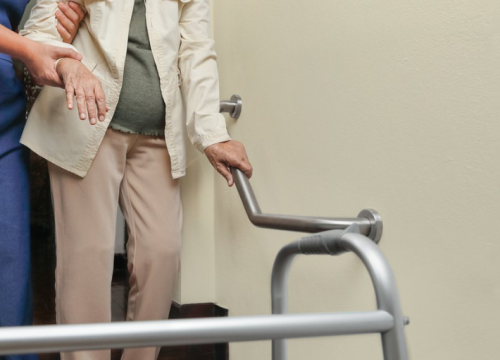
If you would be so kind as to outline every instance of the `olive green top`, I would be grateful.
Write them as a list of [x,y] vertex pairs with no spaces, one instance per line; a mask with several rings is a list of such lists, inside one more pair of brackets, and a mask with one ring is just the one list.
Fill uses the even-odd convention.
[[123,84],[118,103],[110,127],[117,130],[145,135],[164,135],[165,123],[165,104],[162,97],[159,78],[150,45],[146,22],[146,9],[144,0],[135,0],[134,8],[130,25],[126,58],[125,62]]

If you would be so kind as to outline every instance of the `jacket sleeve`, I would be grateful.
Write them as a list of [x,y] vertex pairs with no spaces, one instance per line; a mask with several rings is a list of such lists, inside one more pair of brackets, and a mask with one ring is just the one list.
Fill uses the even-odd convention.
[[213,144],[226,141],[231,139],[227,130],[224,116],[220,114],[219,83],[214,42],[210,37],[210,11],[209,0],[179,0],[184,3],[179,21],[181,40],[179,52],[179,65],[182,77],[181,91],[186,105],[186,123],[188,137],[198,150],[203,152],[205,148]]
[[[20,35],[24,36],[29,39],[37,42],[60,47],[70,48],[76,51],[78,51],[75,47],[70,44],[64,43],[62,38],[58,32],[56,27],[57,23],[57,19],[55,17],[55,13],[58,8],[57,4],[61,1],[69,2],[69,0],[38,0],[31,11],[30,16],[25,25],[23,30],[20,31]],[[83,0],[71,0],[78,3],[85,10]]]

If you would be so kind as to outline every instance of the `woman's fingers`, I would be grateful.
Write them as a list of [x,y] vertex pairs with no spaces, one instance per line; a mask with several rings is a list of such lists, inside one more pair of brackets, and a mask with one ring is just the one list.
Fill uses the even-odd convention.
[[225,178],[229,186],[232,186],[234,182],[233,183],[233,178],[231,173],[225,165],[219,162],[217,162],[216,166],[216,170]]
[[72,110],[73,108],[73,102],[75,94],[75,90],[73,86],[71,84],[67,84],[65,88],[66,92],[66,96],[67,106],[69,110]]
[[107,109],[105,99],[104,91],[96,85],[94,90],[91,85],[84,87],[77,84],[76,89],[73,85],[69,84],[65,87],[66,93],[66,98],[68,109],[72,110],[74,105],[73,104],[74,97],[76,96],[77,106],[80,119],[85,121],[88,112],[89,123],[94,126],[97,122],[97,119],[104,122]]
[[89,120],[89,121],[91,125],[95,125],[97,122],[96,100],[96,98],[94,92],[94,88],[93,88],[89,86],[85,88],[85,98]]
[[76,97],[77,105],[79,116],[81,120],[85,120],[86,118],[85,99],[85,92],[82,86],[77,86],[76,89]]
[[105,94],[100,83],[95,86],[95,91],[96,101],[98,109],[98,118],[101,122],[105,120],[107,111],[108,109],[106,105],[105,96]]
[[247,158],[246,158],[240,162],[238,168],[245,173],[245,175],[249,178],[251,178],[253,173],[253,169]]

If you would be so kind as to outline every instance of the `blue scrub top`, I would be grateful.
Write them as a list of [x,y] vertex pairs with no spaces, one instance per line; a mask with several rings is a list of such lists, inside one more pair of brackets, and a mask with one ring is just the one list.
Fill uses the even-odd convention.
[[[32,305],[31,300],[30,267],[30,228],[28,152],[19,142],[25,121],[25,98],[24,87],[16,77],[11,58],[7,55],[0,53],[0,232],[0,326],[18,326],[31,324]],[[11,30],[18,27],[28,0],[0,0],[0,24]],[[1,360],[37,360],[36,354],[26,356],[0,356]],[[0,42],[4,39],[0,37]]]
[[[0,147],[0,155],[15,146],[19,146],[19,138],[24,124],[25,102],[25,94],[24,87],[16,77],[14,68],[11,57],[8,55],[0,53],[0,138],[2,143]],[[0,0],[0,24],[9,29],[17,29],[29,0]]]

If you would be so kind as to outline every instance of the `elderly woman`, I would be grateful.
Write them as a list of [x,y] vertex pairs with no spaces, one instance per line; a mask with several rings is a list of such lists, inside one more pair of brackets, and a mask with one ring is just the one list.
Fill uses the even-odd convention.
[[[43,90],[30,115],[21,142],[48,160],[55,214],[57,255],[56,292],[57,321],[62,324],[106,322],[111,320],[111,281],[113,264],[116,210],[119,203],[127,221],[129,237],[127,245],[130,276],[130,287],[127,320],[167,319],[180,260],[182,214],[179,181],[186,171],[186,150],[184,139],[186,135],[198,150],[206,155],[231,186],[233,182],[228,166],[238,167],[250,177],[252,170],[243,146],[229,137],[223,116],[219,114],[219,90],[216,57],[210,37],[209,0],[77,0],[87,14],[73,42],[73,49],[83,55],[82,62],[65,58],[57,62],[57,71],[65,83],[65,91],[49,87]],[[62,40],[53,29],[54,15],[57,5],[56,0],[39,0],[22,34],[33,40],[52,45]],[[158,354],[159,348],[125,349],[122,359],[127,360],[155,360]],[[110,351],[62,353],[62,360],[81,359],[110,360]]]
[[[17,29],[28,0],[1,0],[0,5],[0,326],[16,326],[31,324],[30,243],[29,220],[29,187],[27,151],[19,142],[25,122],[25,93],[21,83],[15,76],[12,58],[20,59],[25,63],[35,80],[41,85],[64,86],[54,67],[54,61],[59,58],[72,58],[78,61],[82,56],[71,49],[40,44],[22,37],[13,31]],[[60,5],[60,10],[54,13],[60,23],[53,22],[54,32],[58,33],[64,41],[71,42],[84,15],[80,7],[73,3]],[[7,357],[7,359],[35,359],[36,355]]]

